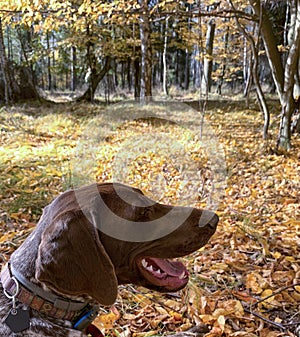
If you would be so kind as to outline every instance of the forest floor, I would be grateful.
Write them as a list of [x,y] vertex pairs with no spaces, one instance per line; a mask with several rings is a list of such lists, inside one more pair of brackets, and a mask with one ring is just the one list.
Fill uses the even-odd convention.
[[41,103],[24,104],[0,109],[0,260],[2,265],[33,229],[45,205],[64,190],[91,182],[119,180],[138,187],[151,197],[165,203],[190,205],[200,207],[213,207],[221,218],[216,233],[205,247],[183,259],[190,272],[190,281],[185,289],[175,294],[160,294],[129,285],[120,287],[118,300],[112,308],[104,309],[95,322],[107,335],[116,337],[147,336],[185,330],[197,324],[206,324],[210,330],[204,337],[223,336],[271,337],[280,336],[293,336],[300,321],[300,139],[293,138],[293,149],[287,154],[277,155],[272,152],[278,129],[278,102],[271,102],[272,112],[269,145],[262,141],[262,117],[259,111],[245,108],[244,101],[222,100],[207,103],[202,139],[199,133],[201,125],[201,113],[197,111],[198,103],[192,101],[187,105],[175,101],[153,104],[144,108],[139,105],[120,103],[115,105],[67,103],[63,104]]

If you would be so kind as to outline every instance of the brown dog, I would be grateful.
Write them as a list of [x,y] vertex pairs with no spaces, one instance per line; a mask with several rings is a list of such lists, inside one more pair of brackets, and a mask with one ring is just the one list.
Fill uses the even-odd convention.
[[[117,284],[131,283],[164,292],[181,290],[188,282],[188,272],[181,262],[168,259],[187,255],[205,245],[216,229],[218,218],[213,212],[185,207],[175,207],[157,203],[145,196],[140,190],[121,184],[106,183],[88,186],[80,189],[67,191],[55,199],[45,210],[35,230],[13,254],[9,263],[1,272],[1,281],[6,294],[0,288],[0,336],[85,336],[85,329],[94,317],[98,304],[107,305],[113,304],[117,296]],[[10,316],[9,322],[4,323],[16,294],[17,308],[26,319]],[[19,331],[17,335],[13,334],[14,329]],[[20,326],[14,327],[16,320]]]

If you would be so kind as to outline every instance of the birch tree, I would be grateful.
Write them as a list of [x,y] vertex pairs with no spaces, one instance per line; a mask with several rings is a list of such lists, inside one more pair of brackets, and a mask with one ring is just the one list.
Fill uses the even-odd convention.
[[293,94],[296,73],[298,69],[300,42],[300,0],[291,0],[288,5],[293,9],[294,19],[290,27],[290,37],[287,49],[287,55],[284,65],[279,51],[271,22],[267,13],[261,1],[259,0],[248,0],[258,18],[261,17],[261,30],[266,52],[272,72],[272,74],[280,101],[281,105],[281,118],[276,149],[285,151],[291,149],[291,117],[295,110],[295,100]]

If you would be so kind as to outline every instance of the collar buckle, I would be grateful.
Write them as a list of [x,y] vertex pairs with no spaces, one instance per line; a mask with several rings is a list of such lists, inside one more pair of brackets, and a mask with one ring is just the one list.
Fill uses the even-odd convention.
[[79,316],[78,317],[77,316],[73,325],[73,328],[77,330],[84,331],[92,322],[95,319],[99,312],[99,306],[95,305],[92,305],[88,304],[83,310]]

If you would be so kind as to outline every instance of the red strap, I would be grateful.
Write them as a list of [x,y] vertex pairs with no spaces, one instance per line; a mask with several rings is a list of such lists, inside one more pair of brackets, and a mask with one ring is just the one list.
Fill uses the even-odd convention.
[[92,324],[88,326],[86,330],[86,333],[91,335],[93,337],[104,337],[104,336],[101,332],[95,325]]

